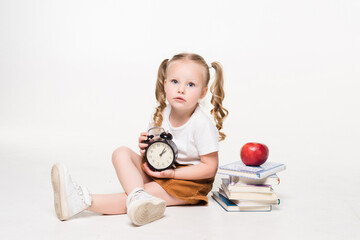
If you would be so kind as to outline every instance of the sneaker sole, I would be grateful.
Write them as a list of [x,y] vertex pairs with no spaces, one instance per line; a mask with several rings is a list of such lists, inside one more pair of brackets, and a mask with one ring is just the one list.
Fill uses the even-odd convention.
[[138,206],[134,206],[135,210],[136,208],[135,213],[131,214],[133,223],[136,225],[143,225],[151,222],[161,218],[164,214],[166,207],[166,202],[157,200],[155,200],[151,202],[140,202]]
[[66,194],[64,179],[65,174],[64,172],[64,168],[59,164],[55,164],[52,168],[51,174],[52,184],[54,192],[54,204],[56,213],[58,218],[63,221],[68,219],[68,204],[65,198]]

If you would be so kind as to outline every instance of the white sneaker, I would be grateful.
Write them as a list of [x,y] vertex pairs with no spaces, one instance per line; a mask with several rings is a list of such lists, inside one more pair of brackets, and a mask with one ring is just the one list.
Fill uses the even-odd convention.
[[135,225],[143,225],[149,223],[162,217],[164,214],[166,207],[166,202],[161,199],[148,194],[145,190],[140,188],[136,188],[128,195],[127,200],[127,214]]
[[80,186],[73,182],[65,166],[58,163],[53,166],[51,173],[52,184],[54,192],[54,203],[55,209],[57,216],[60,220],[66,220],[78,213],[82,212],[90,206],[92,201],[92,198],[87,188]]

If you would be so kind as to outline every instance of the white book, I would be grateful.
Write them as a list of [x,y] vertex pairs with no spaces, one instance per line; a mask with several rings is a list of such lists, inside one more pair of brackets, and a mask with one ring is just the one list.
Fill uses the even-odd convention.
[[212,198],[222,207],[227,211],[232,212],[267,212],[272,210],[272,205],[267,204],[269,205],[253,206],[241,206],[228,199],[222,195],[215,191],[213,191],[212,194]]
[[259,166],[249,166],[245,165],[242,161],[239,161],[235,162],[223,165],[218,168],[218,173],[227,175],[245,177],[255,179],[262,179],[267,177],[278,172],[282,171],[286,169],[286,165],[281,163],[270,162],[266,162],[263,164]]
[[260,184],[258,185],[248,184],[242,183],[232,184],[228,178],[224,178],[223,177],[222,182],[230,192],[252,192],[269,193],[273,190],[271,186],[271,185]]
[[[254,200],[240,200],[232,199],[231,201],[239,206],[245,207],[258,206],[278,205],[280,204],[280,199],[272,200],[268,201]],[[226,193],[220,187],[218,193],[224,197],[227,198]]]
[[229,180],[231,185],[244,184],[253,184],[257,185],[261,184],[274,186],[280,184],[280,178],[276,175],[278,174],[274,174],[262,179],[254,179],[245,177],[237,176],[229,176]]
[[269,193],[248,192],[230,192],[223,183],[221,186],[221,187],[228,199],[235,200],[252,200],[256,201],[258,200],[272,202],[277,201],[278,199],[277,195],[273,190]]

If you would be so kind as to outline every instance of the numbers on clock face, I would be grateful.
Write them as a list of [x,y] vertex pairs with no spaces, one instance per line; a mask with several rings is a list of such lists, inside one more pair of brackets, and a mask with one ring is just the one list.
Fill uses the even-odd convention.
[[147,159],[150,164],[154,167],[158,169],[161,169],[166,168],[172,164],[173,158],[173,152],[170,146],[162,142],[157,142],[150,145],[147,151]]

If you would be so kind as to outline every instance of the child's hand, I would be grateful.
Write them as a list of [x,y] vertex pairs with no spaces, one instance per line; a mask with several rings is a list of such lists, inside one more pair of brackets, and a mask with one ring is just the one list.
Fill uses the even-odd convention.
[[140,135],[138,142],[139,141],[138,147],[139,145],[140,150],[140,154],[143,156],[145,156],[145,150],[148,145],[148,143],[143,143],[143,141],[147,140],[148,133],[146,132],[142,132]]
[[168,169],[158,172],[160,171],[152,171],[149,167],[147,163],[145,161],[144,166],[145,172],[150,176],[158,178],[174,178],[175,173],[174,171],[176,170],[172,169]]

